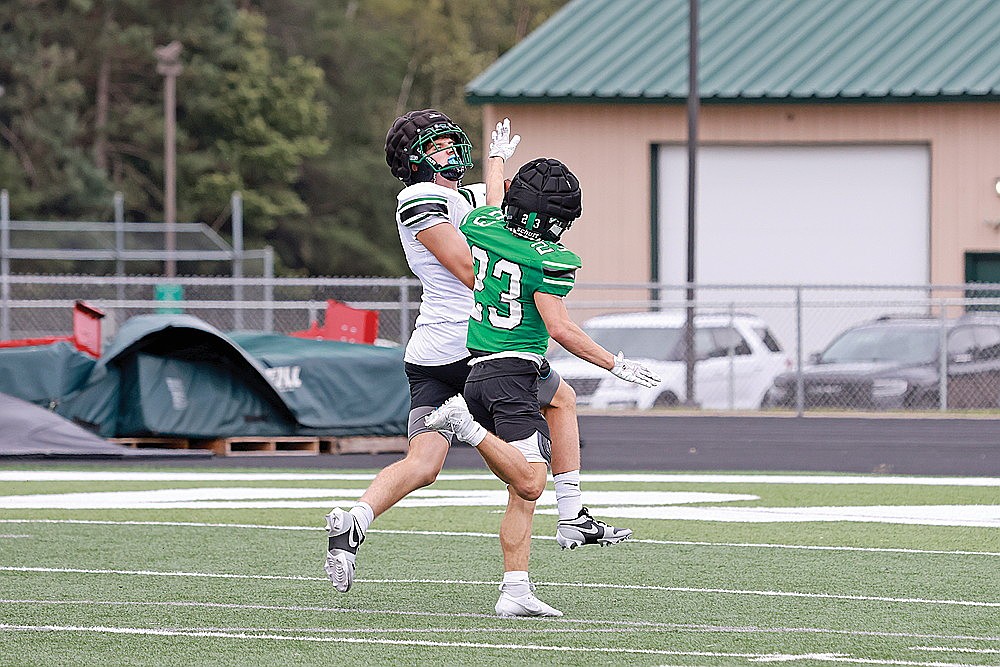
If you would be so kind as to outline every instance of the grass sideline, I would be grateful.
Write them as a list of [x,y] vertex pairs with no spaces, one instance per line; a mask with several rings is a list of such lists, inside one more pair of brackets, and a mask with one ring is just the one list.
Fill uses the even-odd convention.
[[[761,663],[1000,666],[1000,531],[992,526],[897,523],[925,506],[958,506],[995,517],[1000,498],[1000,481],[861,476],[584,473],[584,497],[597,515],[635,530],[636,540],[612,547],[560,551],[554,542],[554,515],[536,514],[531,567],[540,598],[566,612],[562,619],[498,619],[491,613],[502,569],[496,535],[503,488],[482,472],[451,471],[430,488],[376,520],[360,552],[356,588],[342,596],[327,582],[321,566],[326,541],[321,519],[334,501],[345,505],[367,485],[371,472],[164,469],[165,480],[120,472],[154,473],[156,469],[89,466],[22,466],[0,467],[0,665],[540,665],[756,665]],[[681,493],[728,494],[687,498],[683,511],[735,508],[779,512],[791,508],[867,508],[872,521],[751,521],[609,517],[623,507],[644,505],[651,517]]]

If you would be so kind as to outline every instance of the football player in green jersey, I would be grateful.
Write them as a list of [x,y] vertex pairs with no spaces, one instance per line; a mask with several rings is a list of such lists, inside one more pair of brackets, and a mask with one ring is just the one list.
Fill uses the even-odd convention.
[[[576,176],[560,161],[541,157],[521,166],[504,194],[502,161],[490,160],[487,166],[487,205],[470,211],[461,227],[473,256],[475,306],[469,321],[467,345],[473,357],[463,395],[455,396],[428,416],[425,423],[432,428],[465,429],[473,422],[523,451],[537,478],[545,479],[547,465],[536,455],[550,450],[549,428],[541,413],[537,395],[538,380],[550,371],[544,356],[551,337],[576,356],[608,370],[619,378],[651,388],[661,380],[643,365],[611,353],[598,344],[572,321],[563,301],[574,285],[576,270],[582,266],[579,257],[559,243],[561,236],[581,214],[581,190]],[[591,517],[586,507],[573,516],[564,515],[561,505],[557,541],[564,549],[589,544],[609,545],[629,538],[631,531],[617,529]],[[505,602],[502,596],[497,609]]]
[[[478,450],[491,469],[508,484],[509,500],[499,529],[505,577],[495,611],[504,616],[561,616],[561,612],[535,598],[528,573],[534,500],[544,491],[545,478],[536,478],[524,454],[472,422],[439,432],[426,426],[424,417],[462,389],[470,369],[466,344],[469,313],[473,305],[473,262],[470,249],[458,228],[468,212],[487,203],[485,183],[461,186],[461,179],[471,165],[471,143],[464,131],[439,110],[413,110],[395,119],[386,136],[386,162],[405,186],[397,196],[396,222],[407,263],[422,285],[421,309],[404,356],[411,394],[407,456],[380,471],[351,509],[335,508],[327,515],[328,545],[325,570],[338,591],[347,592],[352,586],[359,548],[372,521],[414,490],[434,482],[443,466],[454,432]],[[553,371],[538,384],[539,399],[553,436],[551,465],[560,517],[577,517],[583,505],[580,483],[579,436],[573,390]],[[487,161],[499,165],[499,184],[493,189],[502,197],[502,168],[514,152],[521,137],[511,134],[508,119],[494,130]],[[626,528],[607,528],[622,540],[632,533]],[[546,461],[536,449],[535,461]],[[567,529],[557,523],[557,534]]]

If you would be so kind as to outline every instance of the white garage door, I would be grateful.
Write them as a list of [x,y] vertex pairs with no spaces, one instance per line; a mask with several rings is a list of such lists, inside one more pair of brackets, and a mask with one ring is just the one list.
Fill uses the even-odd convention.
[[[924,145],[803,145],[795,146],[706,146],[699,149],[697,181],[696,284],[922,285],[929,281],[929,148]],[[659,281],[677,286],[686,282],[687,248],[687,152],[684,146],[659,147]],[[902,305],[894,308],[887,302],[907,296],[901,293],[855,293],[855,298],[885,298],[884,306],[838,312],[807,311],[805,354],[823,347],[836,332],[851,324],[886,312],[915,309]],[[796,335],[787,315],[769,314],[789,351]],[[768,295],[756,292],[752,298],[766,300]],[[712,295],[699,291],[699,301]]]
[[[706,146],[699,149],[697,181],[696,281],[700,283],[836,283],[923,284],[929,280],[929,151],[927,146]],[[660,148],[660,275],[663,282],[677,284],[686,282],[687,216],[687,151],[682,145]]]

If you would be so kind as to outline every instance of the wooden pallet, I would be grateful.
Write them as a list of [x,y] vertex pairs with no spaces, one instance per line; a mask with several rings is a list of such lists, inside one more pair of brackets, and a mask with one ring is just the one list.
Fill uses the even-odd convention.
[[370,454],[395,453],[405,453],[408,449],[408,439],[404,436],[348,436],[350,437],[320,438],[321,451],[333,454],[349,454],[353,453]]
[[197,443],[186,438],[168,437],[150,437],[132,437],[110,438],[108,440],[114,443],[133,448],[148,448],[179,449],[198,448]]
[[193,439],[173,437],[150,437],[137,437],[111,438],[112,442],[134,448],[156,448],[212,450],[217,456],[312,455],[321,453],[338,454],[366,454],[407,453],[409,440],[404,436],[357,436],[335,437],[283,436],[240,436],[205,439]]
[[318,455],[320,451],[320,439],[316,437],[282,436],[241,436],[237,437],[219,438],[201,441],[202,446],[212,449],[218,456],[261,455]]

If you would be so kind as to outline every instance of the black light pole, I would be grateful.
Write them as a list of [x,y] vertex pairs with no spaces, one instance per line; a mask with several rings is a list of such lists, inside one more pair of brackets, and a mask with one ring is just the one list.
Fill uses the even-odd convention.
[[689,63],[687,107],[688,140],[687,144],[688,160],[688,188],[686,301],[685,340],[686,392],[685,405],[696,406],[695,395],[695,349],[694,342],[695,292],[694,288],[695,276],[695,255],[696,169],[697,163],[699,100],[698,75],[698,8],[699,0],[689,0]]

